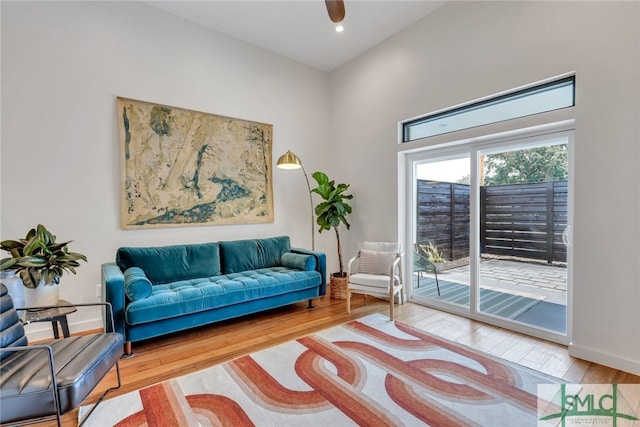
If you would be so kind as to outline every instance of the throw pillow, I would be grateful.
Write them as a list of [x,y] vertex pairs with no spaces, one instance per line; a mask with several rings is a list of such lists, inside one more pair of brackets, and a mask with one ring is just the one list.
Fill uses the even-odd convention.
[[389,275],[390,268],[396,257],[396,253],[392,252],[370,251],[372,250],[361,249],[360,252],[359,265],[358,272],[361,273],[377,275]]
[[315,257],[311,255],[307,255],[291,253],[284,253],[281,258],[281,262],[282,266],[290,268],[300,269],[301,270],[312,271],[316,269],[316,262]]
[[152,284],[146,276],[143,270],[138,267],[131,267],[124,271],[125,281],[124,279],[125,295],[132,301],[134,301],[146,298],[152,294]]

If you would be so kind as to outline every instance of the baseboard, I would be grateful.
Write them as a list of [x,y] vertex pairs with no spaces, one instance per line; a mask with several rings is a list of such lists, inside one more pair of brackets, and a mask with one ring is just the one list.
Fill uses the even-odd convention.
[[[52,327],[50,322],[40,322],[38,323],[32,323],[25,326],[25,332],[30,343],[38,341],[54,339]],[[97,318],[75,323],[69,323],[70,334],[99,329],[103,330],[103,323],[102,318]]]
[[574,345],[575,344],[569,344],[568,350],[570,356],[593,362],[620,370],[637,375],[640,375],[640,361],[638,361],[627,359],[608,353],[592,349]]

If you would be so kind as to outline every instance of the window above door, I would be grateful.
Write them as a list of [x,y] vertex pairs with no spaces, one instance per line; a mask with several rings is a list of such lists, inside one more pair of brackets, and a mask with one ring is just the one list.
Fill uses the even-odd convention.
[[459,106],[449,108],[422,116],[402,123],[402,143],[428,137],[512,119],[575,106],[575,74],[567,77],[557,78],[550,81],[535,83],[523,88],[518,88]]

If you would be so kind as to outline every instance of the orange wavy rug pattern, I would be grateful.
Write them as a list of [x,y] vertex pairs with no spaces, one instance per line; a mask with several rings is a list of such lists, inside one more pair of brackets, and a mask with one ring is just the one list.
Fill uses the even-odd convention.
[[372,426],[535,426],[537,421],[537,385],[555,383],[559,380],[434,336],[402,323],[376,314],[233,360],[229,362],[104,401],[86,422],[85,426],[118,426],[127,427],[150,426],[342,426],[349,425]]

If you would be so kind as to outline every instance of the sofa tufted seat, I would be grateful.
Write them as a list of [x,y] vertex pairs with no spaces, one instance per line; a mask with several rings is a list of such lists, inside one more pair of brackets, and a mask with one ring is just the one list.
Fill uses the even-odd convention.
[[131,302],[128,306],[126,312],[126,322],[132,325],[150,322],[223,307],[302,290],[316,288],[321,274],[317,271],[304,271],[283,267],[272,267],[257,270],[176,282],[153,286],[152,294],[147,298]]

